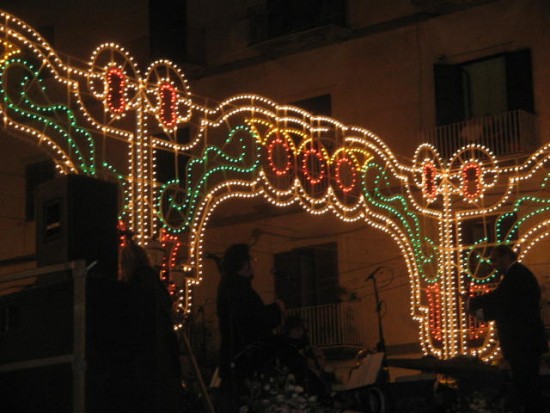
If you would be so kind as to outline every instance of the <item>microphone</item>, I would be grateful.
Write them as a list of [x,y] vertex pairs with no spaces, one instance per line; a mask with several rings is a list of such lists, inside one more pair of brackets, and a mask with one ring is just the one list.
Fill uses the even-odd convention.
[[210,259],[217,260],[222,259],[219,257],[215,254],[207,252],[206,251],[203,255],[205,259]]
[[374,278],[378,271],[384,267],[382,266],[377,267],[370,275],[369,273],[368,277],[364,280],[368,281]]
[[251,232],[248,244],[251,247],[255,245],[258,241],[263,232],[262,231],[262,230],[258,228],[254,228]]

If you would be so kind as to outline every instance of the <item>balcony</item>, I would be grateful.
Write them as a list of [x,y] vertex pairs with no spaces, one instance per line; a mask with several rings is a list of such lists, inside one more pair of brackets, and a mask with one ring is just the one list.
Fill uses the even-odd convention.
[[437,14],[442,14],[454,12],[472,7],[478,6],[483,4],[491,2],[495,0],[411,0],[412,5],[416,7],[420,11]]
[[266,52],[282,52],[288,48],[287,52],[298,51],[302,47],[333,42],[348,36],[350,31],[346,29],[346,2],[327,2],[323,0],[295,0],[291,2],[269,1],[250,6],[247,10],[249,25],[249,32],[250,44]]
[[309,338],[312,345],[320,347],[358,347],[363,346],[361,338],[361,331],[363,324],[362,311],[363,307],[361,302],[348,302],[325,305],[297,308],[288,311],[288,316],[299,316],[306,322],[309,330]]
[[421,132],[420,137],[421,143],[426,142],[433,144],[438,150],[442,157],[448,158],[460,148],[466,145],[474,143],[488,147],[498,156],[503,158],[521,155],[526,155],[532,152],[538,145],[536,121],[536,115],[520,110],[516,110],[500,114],[471,119],[467,121],[442,126],[434,129]]

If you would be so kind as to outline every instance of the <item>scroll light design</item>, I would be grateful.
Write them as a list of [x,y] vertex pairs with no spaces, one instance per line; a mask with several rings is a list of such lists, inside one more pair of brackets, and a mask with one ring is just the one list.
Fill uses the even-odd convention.
[[[474,323],[466,315],[462,297],[490,290],[496,279],[495,273],[487,269],[486,251],[490,244],[487,235],[468,245],[462,241],[462,226],[470,220],[494,216],[494,241],[512,243],[523,259],[532,247],[548,236],[550,199],[544,194],[547,178],[544,169],[550,156],[550,145],[543,146],[519,166],[501,166],[489,148],[471,144],[457,151],[449,160],[443,160],[432,145],[420,144],[411,163],[400,162],[381,139],[366,129],[354,127],[252,94],[235,96],[213,106],[195,103],[183,73],[171,61],[154,61],[142,75],[131,56],[121,47],[111,43],[98,46],[86,65],[67,64],[34,29],[7,13],[0,13],[0,107],[5,131],[36,143],[53,158],[60,173],[82,173],[119,182],[123,195],[120,219],[135,233],[140,244],[156,236],[168,250],[162,276],[170,280],[170,268],[185,273],[184,282],[174,289],[182,316],[191,310],[191,287],[201,281],[204,233],[211,215],[222,202],[232,198],[262,198],[279,207],[297,204],[311,214],[333,213],[344,222],[361,221],[390,235],[402,253],[409,276],[411,316],[418,322],[420,339],[424,352],[445,359],[461,354],[477,355],[490,360],[499,352],[493,326]],[[157,180],[157,156],[162,150],[174,159],[175,178],[167,183]],[[190,141],[181,142],[177,134],[185,124],[193,131]],[[532,195],[520,197],[522,186],[529,187]],[[188,162],[179,164],[182,155]]]

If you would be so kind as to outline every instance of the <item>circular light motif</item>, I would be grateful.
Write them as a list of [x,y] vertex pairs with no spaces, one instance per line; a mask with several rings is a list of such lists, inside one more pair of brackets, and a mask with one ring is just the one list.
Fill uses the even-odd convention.
[[[338,185],[341,190],[346,194],[350,192],[355,188],[357,180],[356,171],[353,162],[346,156],[339,158],[336,164],[335,178]],[[343,167],[347,167],[349,171],[348,173],[342,172]]]
[[423,166],[422,181],[422,186],[423,192],[427,198],[435,198],[437,194],[436,176],[437,172],[436,168],[432,162],[428,162]]
[[159,113],[161,122],[166,126],[170,127],[174,127],[176,125],[178,116],[177,111],[177,91],[173,85],[169,83],[163,83],[159,88],[160,113]]
[[109,109],[112,113],[119,114],[123,113],[126,109],[126,77],[122,70],[118,67],[113,66],[107,71],[106,78],[106,84],[107,94],[106,98]]
[[480,166],[476,163],[470,163],[465,165],[462,169],[462,191],[464,196],[469,200],[473,200],[477,198],[481,195],[482,190],[481,179],[481,170]]
[[[269,142],[267,149],[267,155],[269,164],[271,169],[277,176],[281,176],[285,175],[290,171],[292,163],[291,151],[289,146],[285,139],[278,135]],[[282,157],[284,159],[279,159]]]
[[316,185],[322,182],[326,175],[326,163],[325,158],[322,152],[318,149],[312,146],[311,146],[303,152],[302,163],[302,170],[306,178],[311,185]]

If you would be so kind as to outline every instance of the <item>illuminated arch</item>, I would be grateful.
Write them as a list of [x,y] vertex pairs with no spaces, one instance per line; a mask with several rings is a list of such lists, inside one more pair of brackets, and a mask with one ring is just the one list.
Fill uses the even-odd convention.
[[[550,237],[550,200],[546,191],[550,158],[550,143],[542,147],[520,165],[502,165],[489,148],[474,144],[461,148],[447,160],[442,158],[435,147],[424,143],[417,148],[412,161],[400,161],[382,139],[366,129],[345,125],[332,118],[317,115],[252,94],[233,96],[211,107],[194,103],[184,73],[169,60],[156,61],[142,74],[130,54],[118,45],[107,42],[94,50],[86,68],[67,65],[36,31],[8,13],[0,12],[0,112],[5,128],[13,135],[31,139],[51,155],[61,173],[80,173],[118,181],[125,194],[120,219],[136,234],[139,244],[160,236],[165,245],[172,243],[163,276],[176,266],[186,274],[185,283],[178,291],[181,313],[190,312],[190,287],[202,280],[202,240],[211,214],[225,199],[260,197],[277,206],[299,205],[310,214],[332,213],[344,222],[362,221],[390,235],[403,254],[409,276],[411,316],[418,322],[420,342],[425,353],[448,359],[459,354],[478,355],[486,359],[495,358],[498,348],[493,326],[476,324],[466,314],[463,296],[489,291],[496,278],[492,272],[481,272],[491,243],[485,236],[466,245],[461,233],[469,220],[492,218],[493,240],[513,245],[523,259],[536,244]],[[191,158],[171,182],[158,182],[155,172],[159,150],[175,158],[184,153]],[[191,124],[195,132],[186,143],[178,141],[178,128]],[[114,158],[114,152],[124,152],[123,160]],[[186,258],[177,263],[178,253]]]

